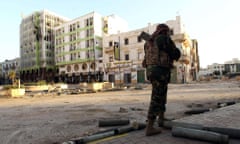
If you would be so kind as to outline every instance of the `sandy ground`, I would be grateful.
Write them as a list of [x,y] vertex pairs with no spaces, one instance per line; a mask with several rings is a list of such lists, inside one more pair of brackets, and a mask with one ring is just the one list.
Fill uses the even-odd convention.
[[[73,95],[60,95],[60,96],[52,94],[44,95],[39,94],[32,97],[28,96],[21,98],[10,98],[0,97],[0,143],[5,144],[55,144],[92,133],[104,129],[98,127],[98,120],[111,118],[118,119],[130,119],[131,121],[135,121],[145,122],[151,93],[151,85],[144,85],[143,90],[136,90],[132,88],[119,91],[102,92]],[[184,112],[196,107],[202,107],[215,109],[218,102],[222,102],[233,101],[240,102],[240,81],[215,81],[215,82],[187,84],[169,84],[168,99],[166,116],[170,118],[180,118],[186,116]],[[125,111],[120,111],[121,108]]]

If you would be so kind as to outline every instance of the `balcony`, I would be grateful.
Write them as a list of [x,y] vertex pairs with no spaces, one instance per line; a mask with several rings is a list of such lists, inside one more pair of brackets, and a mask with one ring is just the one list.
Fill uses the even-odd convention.
[[171,37],[173,41],[177,41],[181,42],[185,41],[186,37],[185,34],[174,34],[176,35],[172,35]]
[[190,62],[190,56],[185,55],[181,55],[180,60],[179,58],[179,62],[185,64],[189,64]]

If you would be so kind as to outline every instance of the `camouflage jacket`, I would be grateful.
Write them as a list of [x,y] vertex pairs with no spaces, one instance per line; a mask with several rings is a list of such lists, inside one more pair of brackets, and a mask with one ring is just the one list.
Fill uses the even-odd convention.
[[171,57],[171,51],[174,51],[172,50],[177,49],[174,43],[169,36],[162,35],[158,35],[153,41],[153,44],[150,44],[149,40],[148,42],[147,40],[144,46],[145,55],[142,65],[143,63],[143,67],[148,67],[146,66],[154,65],[168,68],[172,68],[173,66],[173,60]]

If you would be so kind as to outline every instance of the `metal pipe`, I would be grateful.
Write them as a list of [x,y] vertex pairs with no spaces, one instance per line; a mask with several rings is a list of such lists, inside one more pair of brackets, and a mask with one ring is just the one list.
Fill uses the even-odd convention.
[[188,128],[178,127],[173,127],[172,130],[172,136],[188,138],[193,139],[204,141],[215,143],[222,144],[228,144],[229,142],[229,140],[228,135],[224,135],[219,133],[208,131],[201,130]]
[[120,127],[116,129],[115,130],[115,134],[118,135],[116,134],[121,134],[129,132],[135,130],[133,126],[123,126],[125,127]]
[[83,143],[91,142],[92,141],[105,138],[108,137],[112,136],[116,133],[113,131],[108,131],[110,132],[101,133],[93,135],[88,136],[84,138],[83,139]]
[[194,114],[198,114],[210,111],[209,108],[197,108],[199,109],[194,109],[186,111],[185,114],[191,115]]
[[240,129],[228,128],[213,127],[205,127],[202,129],[209,131],[215,132],[227,135],[231,138],[235,138],[240,139]]
[[112,136],[114,136],[115,133],[113,129],[112,131],[103,132],[101,133],[95,134],[88,136],[82,138],[69,141],[61,143],[64,144],[86,144],[86,143],[101,139]]
[[[97,140],[112,136],[125,133],[131,132],[131,131],[144,129],[146,126],[147,125],[143,123],[139,123],[135,122],[130,125],[116,128],[109,129],[102,131],[100,131],[89,136],[84,137],[79,139],[72,140],[70,141],[64,142],[61,144],[83,144]],[[100,124],[105,126],[107,125],[108,127],[110,123],[112,127],[112,124],[116,125],[129,123],[129,120],[104,120],[106,121],[101,121],[101,123]]]
[[110,126],[114,126],[127,125],[131,122],[130,121],[129,119],[121,119],[123,120],[119,119],[113,119],[109,120],[99,120],[99,127]]

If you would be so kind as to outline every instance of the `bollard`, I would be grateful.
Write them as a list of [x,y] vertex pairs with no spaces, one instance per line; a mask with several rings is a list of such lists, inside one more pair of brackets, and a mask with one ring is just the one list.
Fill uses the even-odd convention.
[[225,135],[209,131],[200,130],[196,129],[187,128],[179,127],[173,127],[172,130],[172,136],[188,138],[193,139],[205,141],[214,143],[223,144],[228,144],[229,140],[227,135]]

